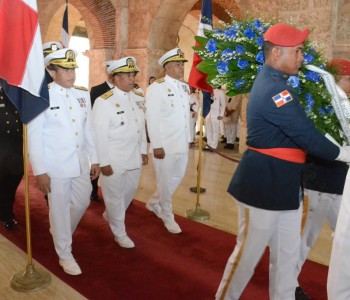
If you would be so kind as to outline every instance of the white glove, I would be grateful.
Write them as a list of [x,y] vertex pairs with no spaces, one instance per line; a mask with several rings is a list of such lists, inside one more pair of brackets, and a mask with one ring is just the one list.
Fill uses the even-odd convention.
[[341,146],[343,147],[339,147],[340,151],[338,156],[335,160],[344,162],[349,163],[350,163],[350,146]]

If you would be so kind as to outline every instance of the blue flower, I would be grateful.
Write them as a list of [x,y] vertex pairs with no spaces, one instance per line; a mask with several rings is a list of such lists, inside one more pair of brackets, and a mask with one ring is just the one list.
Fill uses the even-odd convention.
[[244,69],[248,67],[249,66],[249,62],[245,60],[241,59],[238,59],[238,61],[237,65],[240,69]]
[[255,35],[255,34],[252,28],[246,28],[244,31],[244,35],[250,40],[254,39]]
[[214,32],[214,34],[221,34],[225,32],[221,29],[216,29]]
[[331,115],[333,115],[335,113],[333,107],[331,105],[327,105],[325,108],[325,111]]
[[311,94],[310,93],[306,93],[305,95],[305,99],[307,104],[311,109],[315,103],[315,102]]
[[319,75],[315,72],[311,71],[307,71],[305,75],[305,77],[306,79],[317,83],[318,81],[319,83],[320,79]]
[[263,67],[264,66],[260,65],[257,67],[257,73],[259,73]]
[[235,82],[235,87],[238,89],[244,85],[245,85],[245,80],[244,79],[240,79]]
[[258,29],[262,26],[260,20],[255,20],[253,23],[254,27],[256,27]]
[[264,38],[263,37],[258,37],[256,40],[256,42],[260,48],[261,47],[263,46]]
[[213,40],[215,39],[212,39],[208,40],[208,41],[205,47],[208,52],[215,52],[217,49],[217,41]]
[[234,53],[234,51],[229,48],[228,48],[223,51],[222,52],[222,56],[227,56],[235,54]]
[[325,116],[326,114],[326,112],[323,108],[319,107],[318,106],[318,110],[321,114],[321,115]]
[[313,55],[309,54],[305,54],[304,57],[304,62],[302,63],[307,64],[309,64],[315,60],[315,57]]
[[229,38],[234,37],[236,36],[237,32],[235,29],[229,29],[225,31],[225,37]]
[[228,73],[229,69],[228,68],[229,63],[224,61],[221,61],[216,63],[218,73],[220,74],[224,74]]
[[259,51],[259,52],[256,57],[256,59],[255,57],[256,61],[262,64],[264,63],[264,55],[263,51]]
[[290,76],[287,81],[288,82],[290,83],[293,88],[295,88],[299,87],[299,78],[295,76]]
[[246,50],[244,46],[238,45],[236,47],[236,52],[238,55],[243,54],[247,51]]

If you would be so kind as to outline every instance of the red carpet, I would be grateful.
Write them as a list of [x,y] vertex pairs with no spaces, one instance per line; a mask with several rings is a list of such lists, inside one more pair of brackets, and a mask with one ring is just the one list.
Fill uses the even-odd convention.
[[[126,220],[128,233],[136,245],[136,249],[123,249],[116,244],[107,223],[101,216],[104,209],[103,203],[92,203],[83,218],[74,236],[73,253],[84,273],[77,277],[66,275],[58,264],[58,259],[53,247],[53,242],[48,230],[48,209],[42,195],[31,185],[30,199],[31,205],[32,243],[33,257],[53,273],[89,299],[115,299],[132,300],[136,299],[199,300],[213,299],[218,286],[227,260],[235,243],[235,236],[199,223],[177,216],[176,219],[184,232],[179,235],[174,235],[167,232],[162,222],[151,213],[146,210],[142,202],[134,201],[128,210]],[[321,300],[326,298],[326,280],[328,268],[318,264],[307,261],[300,279],[301,284],[313,299]],[[243,300],[257,299],[262,300],[268,299],[268,257],[266,253],[258,266],[255,275],[241,298]],[[7,231],[1,228],[0,233],[26,251],[23,184],[17,194],[15,213],[20,227],[14,231]],[[30,178],[31,184],[34,178]]]

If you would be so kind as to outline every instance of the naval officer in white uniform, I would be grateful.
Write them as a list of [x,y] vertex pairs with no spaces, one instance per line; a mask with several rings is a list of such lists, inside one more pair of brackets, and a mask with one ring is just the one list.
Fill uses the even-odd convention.
[[76,52],[68,47],[51,53],[45,57],[45,65],[54,81],[49,87],[50,107],[28,124],[28,147],[31,164],[40,190],[48,197],[49,207],[50,231],[53,237],[55,249],[59,257],[59,262],[65,272],[71,275],[80,275],[81,271],[72,254],[72,235],[90,202],[91,185],[90,178],[98,177],[99,171],[98,161],[91,122],[91,110],[90,95],[86,89],[74,87],[76,62]]
[[106,208],[104,216],[108,221],[116,242],[122,247],[127,248],[131,248],[135,247],[134,242],[128,237],[125,227],[125,211],[132,200],[137,190],[140,177],[142,164],[146,165],[148,161],[144,114],[143,110],[139,108],[137,103],[142,95],[134,88],[135,78],[139,70],[133,57],[125,57],[121,59],[114,61],[106,71],[113,76],[113,80],[115,87],[101,96],[95,101],[93,111],[93,122],[96,133],[97,146],[100,159],[101,173],[100,177],[102,192]]
[[166,53],[159,59],[158,64],[163,67],[166,74],[164,78],[158,80],[148,87],[146,94],[146,115],[148,132],[153,153],[153,159],[156,175],[157,190],[149,200],[146,206],[148,210],[153,211],[157,216],[163,220],[165,226],[169,232],[176,234],[182,232],[179,226],[176,222],[172,210],[172,196],[183,178],[186,170],[188,159],[188,151],[190,140],[190,120],[189,115],[190,111],[189,104],[190,92],[188,84],[182,81],[184,74],[184,62],[187,62],[181,49],[176,48]]

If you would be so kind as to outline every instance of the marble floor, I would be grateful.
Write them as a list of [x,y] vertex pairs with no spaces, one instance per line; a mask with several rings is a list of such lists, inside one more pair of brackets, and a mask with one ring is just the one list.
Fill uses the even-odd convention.
[[[233,200],[226,191],[228,184],[237,165],[237,163],[215,153],[209,152],[202,152],[201,169],[202,168],[200,186],[206,189],[206,192],[199,195],[199,199],[197,200],[197,194],[190,191],[190,187],[197,187],[197,169],[199,152],[198,147],[194,146],[189,150],[189,162],[185,178],[176,192],[173,199],[173,206],[175,213],[182,216],[186,216],[186,211],[196,208],[197,201],[200,208],[210,213],[210,220],[203,222],[208,225],[235,234],[237,231],[237,211],[236,206]],[[0,299],[12,300],[37,299],[67,299],[71,300],[86,299],[51,273],[52,283],[44,289],[35,292],[25,293],[14,291],[10,286],[11,277],[18,272],[24,270],[27,264],[27,255],[0,234]],[[323,264],[328,265],[330,256],[331,244],[331,231],[326,223],[320,234],[316,244],[310,253],[309,259]],[[155,188],[155,175],[150,158],[150,164],[143,168],[142,174],[138,191],[135,198],[141,201],[146,202],[148,198],[153,192]],[[226,150],[221,143],[218,150],[229,158],[240,159],[241,155],[238,153],[236,144],[235,150]],[[34,261],[36,267],[42,267],[38,263]]]

